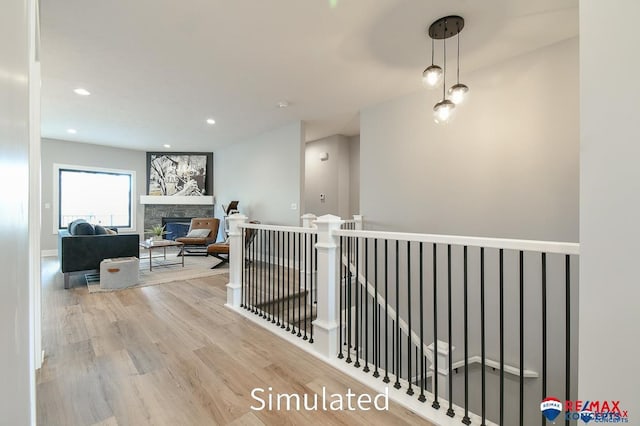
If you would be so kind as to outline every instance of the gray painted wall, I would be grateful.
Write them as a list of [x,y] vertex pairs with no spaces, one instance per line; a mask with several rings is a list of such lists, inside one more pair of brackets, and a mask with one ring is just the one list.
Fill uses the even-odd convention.
[[[43,251],[57,249],[57,233],[54,233],[54,214],[53,183],[53,163],[63,164],[127,170],[136,171],[136,190],[135,199],[137,203],[136,214],[136,232],[142,234],[144,226],[144,207],[138,203],[140,195],[146,194],[146,152],[81,143],[57,140],[43,139],[42,144],[42,239],[41,247]],[[50,204],[50,208],[46,208],[46,203]]]
[[[635,0],[622,0],[615,2],[615,7],[609,2],[582,0],[580,4],[581,47],[580,52],[581,96],[581,173],[580,236],[581,244],[579,397],[593,400],[620,399],[620,409],[630,410],[629,424],[636,424],[640,415],[640,390],[638,383],[637,361],[640,349],[637,337],[640,321],[638,276],[637,265],[640,254],[638,242],[640,238],[640,179],[638,134],[640,127],[637,115],[640,105],[640,82],[637,71],[640,61],[637,54],[637,18],[640,14],[640,4]],[[602,22],[613,22],[617,23],[602,33]],[[602,65],[608,68],[605,76],[612,77],[603,82]]]
[[31,425],[30,398],[32,379],[30,361],[31,351],[29,342],[32,330],[30,326],[29,241],[28,227],[29,185],[29,49],[29,29],[28,6],[34,3],[24,0],[3,1],[0,17],[2,62],[2,77],[0,81],[0,117],[0,178],[5,186],[0,207],[0,248],[3,254],[0,258],[0,268],[2,272],[0,291],[0,425]]
[[349,138],[349,157],[350,187],[349,196],[350,194],[350,215],[352,216],[360,213],[360,136],[358,135]]
[[432,106],[438,99],[438,93],[423,91],[363,110],[361,114],[361,183],[360,202],[367,228],[445,234],[573,241],[578,241],[578,177],[579,163],[578,84],[578,39],[573,39],[510,60],[493,67],[462,76],[471,89],[467,104],[459,109],[456,121],[446,126],[437,126],[432,120]]
[[[304,171],[304,128],[302,122],[298,122],[264,133],[244,142],[231,145],[214,152],[214,181],[216,204],[220,206],[234,200],[240,200],[239,209],[252,220],[258,220],[264,223],[287,225],[298,225],[300,221]],[[221,207],[216,207],[216,217],[221,217],[223,213]],[[295,211],[291,207],[292,203],[297,205]]]
[[[312,213],[318,216],[326,214],[331,214],[346,218],[350,217],[350,147],[349,138],[342,135],[336,135],[306,143],[305,150],[305,199],[306,213]],[[328,159],[323,161],[319,157],[324,153],[328,153]],[[320,193],[325,195],[325,201],[320,199]]]

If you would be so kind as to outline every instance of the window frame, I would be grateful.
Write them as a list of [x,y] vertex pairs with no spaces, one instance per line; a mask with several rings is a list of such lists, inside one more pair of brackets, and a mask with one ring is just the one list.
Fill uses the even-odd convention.
[[130,227],[118,227],[118,232],[136,232],[137,210],[137,201],[136,188],[137,190],[136,172],[132,170],[117,169],[78,165],[62,164],[55,163],[53,166],[53,201],[54,205],[53,212],[53,233],[57,235],[59,230],[65,228],[59,228],[60,224],[60,171],[72,171],[107,174],[129,175],[131,183],[130,194]]

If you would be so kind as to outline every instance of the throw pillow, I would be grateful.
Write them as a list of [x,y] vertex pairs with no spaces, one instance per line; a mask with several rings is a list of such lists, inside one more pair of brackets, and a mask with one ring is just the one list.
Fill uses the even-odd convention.
[[210,230],[206,229],[194,229],[189,232],[186,236],[188,238],[205,238],[210,234]]
[[107,234],[106,228],[100,225],[94,225],[95,235],[103,235]]
[[68,228],[69,233],[72,235],[76,235],[76,228],[78,224],[82,223],[86,223],[86,220],[84,219],[77,219],[69,223]]
[[117,231],[114,230],[109,228],[105,228],[107,234],[110,235],[116,235],[118,234]]
[[95,231],[93,226],[86,222],[82,222],[84,223],[79,223],[75,228],[75,234],[73,235],[95,235]]

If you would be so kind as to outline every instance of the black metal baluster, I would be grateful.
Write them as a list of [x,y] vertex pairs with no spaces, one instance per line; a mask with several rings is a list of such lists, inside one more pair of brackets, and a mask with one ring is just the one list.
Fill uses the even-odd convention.
[[256,261],[256,254],[257,236],[258,230],[254,229],[255,236],[254,239],[254,243],[252,246],[252,265],[253,265],[251,273],[251,286],[250,290],[249,299],[250,312],[254,313],[254,297],[256,282],[256,276],[257,278],[256,269],[257,268]]
[[[547,396],[547,282],[546,259],[546,253],[542,252],[541,256],[542,278],[541,276],[542,284],[541,288],[542,292],[542,395],[541,400],[544,400]],[[541,422],[541,426],[546,426],[546,419],[542,416]]]
[[388,295],[388,240],[384,239],[384,253],[385,259],[384,263],[385,277],[385,308],[384,306],[385,313],[384,317],[385,321],[385,377],[383,378],[383,382],[388,383],[390,382],[389,375],[388,350],[388,306],[389,302]]
[[254,249],[254,255],[253,257],[255,264],[253,280],[253,293],[251,296],[251,302],[252,312],[257,315],[258,312],[258,288],[260,284],[260,262],[258,259],[258,257],[260,250],[259,242],[260,238],[260,230],[256,229],[256,241]]
[[463,258],[464,263],[463,268],[463,305],[464,313],[463,311],[464,331],[464,406],[464,416],[461,423],[468,425],[471,423],[469,416],[469,402],[468,400],[469,396],[468,385],[469,387],[468,366],[468,358],[469,360],[468,351],[468,246],[463,246]]
[[351,348],[352,320],[352,307],[351,266],[351,257],[352,253],[351,246],[352,237],[346,237],[347,241],[347,262],[346,269],[347,287],[346,292],[348,309],[347,324],[347,356],[346,363],[352,363],[351,354]]
[[[424,336],[423,331],[424,315],[423,304],[424,300],[423,289],[424,280],[423,275],[423,244],[421,241],[419,244],[419,296],[420,334],[420,346],[419,351],[420,355],[419,358],[421,360],[420,365],[420,395],[417,399],[421,402],[425,402],[426,398],[424,393],[426,384],[425,385],[426,375],[424,367]],[[418,360],[416,360],[416,370],[418,365]]]
[[519,422],[520,426],[524,426],[524,254],[522,250],[519,253],[519,330],[519,364],[520,362],[519,371]]
[[[240,307],[244,307],[245,305],[246,285],[245,281],[246,277],[246,273],[245,269],[247,265],[245,261],[245,246],[243,243],[242,250],[242,261],[241,284],[241,302]],[[245,239],[246,229],[240,227],[242,236],[244,241]]]
[[302,270],[301,261],[302,258],[301,253],[301,249],[302,245],[301,242],[302,234],[298,232],[298,293],[298,330],[297,337],[303,336],[300,329],[301,323],[300,315],[302,314],[302,307],[301,305],[304,294],[302,290],[302,283],[301,274]]
[[259,258],[260,246],[259,247],[260,241],[260,230],[256,230],[255,258],[255,270],[253,298],[253,304],[252,302],[253,310],[254,314],[259,315],[258,300],[258,295],[260,284],[260,262]]
[[272,324],[277,324],[277,304],[278,298],[277,296],[278,292],[277,269],[277,261],[278,263],[277,249],[276,232],[272,231],[271,237],[272,249],[272,264],[271,268],[272,290],[271,306],[272,316]]
[[437,244],[433,242],[433,313],[434,311],[433,320],[433,326],[434,338],[432,351],[433,351],[434,370],[433,375],[433,387],[434,399],[432,406],[435,410],[440,408],[438,397],[438,385],[439,381],[438,374],[438,344],[437,299]]
[[264,312],[264,298],[265,276],[265,230],[261,230],[260,237],[261,261],[261,265],[260,284],[258,296],[259,316],[263,318],[265,317]]
[[253,313],[257,315],[258,313],[258,289],[260,286],[260,260],[257,258],[260,254],[260,230],[256,229],[256,257],[255,255],[256,264],[255,279],[253,285],[253,299],[252,303],[253,309]]
[[500,369],[500,384],[499,407],[499,424],[504,425],[504,250],[500,248],[499,253],[499,323]]
[[[296,286],[295,282],[296,276],[295,272],[296,260],[296,234],[292,232],[291,237],[293,245],[292,249],[293,261],[293,267],[294,269],[292,275],[292,282],[293,294],[290,296],[299,298],[295,291]],[[296,334],[295,322],[296,314],[296,302],[294,298],[291,302],[292,306],[292,320],[291,322],[292,334]]]
[[363,371],[366,373],[370,371],[368,364],[368,323],[369,325],[368,316],[368,301],[369,297],[368,290],[368,247],[369,239],[365,237],[364,241],[365,245],[365,270],[364,279],[365,283],[364,294],[365,309],[364,313],[365,329],[364,338],[365,358],[365,365]]
[[343,338],[343,295],[343,276],[344,270],[342,254],[343,254],[343,236],[340,236],[339,263],[338,262],[339,278],[339,342],[339,348],[338,359],[344,359],[343,351],[343,347],[344,343]]
[[288,247],[286,240],[289,234],[285,231],[282,231],[282,245],[280,248],[280,279],[281,283],[280,285],[282,293],[282,297],[280,298],[280,302],[282,305],[280,308],[281,317],[280,326],[282,329],[286,328],[287,316],[287,293],[286,289],[287,281],[285,277],[285,262],[284,258],[286,254],[286,247]]
[[373,306],[374,312],[374,363],[375,367],[373,377],[378,378],[380,375],[378,369],[380,362],[380,329],[379,325],[380,317],[380,310],[378,302],[378,240],[374,238],[374,289],[375,293],[374,298],[374,304]]
[[287,317],[286,331],[291,331],[291,313],[290,302],[291,296],[290,273],[290,269],[291,241],[291,232],[286,232],[287,238],[287,256],[286,261],[287,279],[286,283],[287,289],[286,301]]
[[398,389],[402,386],[399,381],[401,359],[400,336],[399,307],[400,296],[399,285],[399,240],[395,240],[395,277],[396,291],[395,296],[396,304],[395,333],[395,347],[396,355],[395,359],[396,363],[395,373],[396,377],[396,380],[394,384],[394,388]]
[[480,253],[481,261],[480,292],[481,329],[481,405],[481,426],[485,426],[486,418],[486,359],[485,336],[485,272],[484,268],[485,264],[484,257],[484,248],[480,248]]
[[283,305],[284,295],[283,283],[284,283],[283,277],[281,269],[283,254],[283,239],[280,231],[278,231],[278,250],[276,264],[277,275],[278,289],[278,293],[277,308],[278,316],[276,325],[282,328],[284,327]]
[[264,319],[268,321],[269,319],[269,307],[268,303],[269,289],[270,282],[268,272],[270,261],[269,257],[268,240],[268,235],[269,231],[265,230],[263,234],[264,242],[264,250],[263,255],[264,263],[264,272],[265,282],[263,290],[262,299],[262,310],[264,315]]
[[307,310],[307,306],[310,302],[310,296],[309,289],[307,285],[307,277],[310,273],[308,262],[308,241],[311,234],[305,234],[304,239],[304,268],[305,272],[304,277],[305,301],[304,306],[304,333],[303,340],[308,340],[307,331],[307,317],[308,315]]
[[360,289],[359,276],[359,252],[360,238],[354,238],[355,246],[355,279],[354,283],[355,289],[355,325],[354,332],[355,330],[354,342],[356,355],[355,358],[354,367],[358,368],[361,366],[360,361],[361,348],[360,337],[360,330],[361,322],[359,322],[359,312],[361,308],[360,306],[359,293],[361,293]]
[[[570,256],[565,254],[565,307],[566,311],[565,324],[566,328],[565,357],[565,398],[567,401],[571,401],[570,395],[571,391],[570,386],[571,382],[570,371],[571,354],[570,350],[571,346],[571,321],[570,298]],[[565,424],[569,426],[569,419],[565,420]]]
[[[293,325],[292,329],[291,334],[296,334],[296,323],[298,323],[298,331],[297,335],[300,336],[300,296],[303,294],[300,290],[300,234],[293,234],[293,266],[295,269],[296,262],[296,253],[298,259],[298,280],[297,285],[294,281],[293,287],[295,291],[297,286],[296,294],[296,299],[298,299],[298,316],[296,320],[296,318],[295,311],[293,316]],[[296,252],[296,235],[298,238],[298,251]],[[296,307],[296,302],[294,299],[293,304],[294,312]],[[293,276],[295,281],[295,270]]]
[[275,298],[275,291],[277,283],[275,280],[274,267],[275,253],[275,249],[274,232],[273,230],[269,232],[269,249],[270,253],[269,276],[271,284],[270,289],[270,299],[269,304],[270,316],[270,320],[273,325],[276,322],[275,317],[275,310],[274,306]]
[[411,345],[412,345],[411,338],[411,273],[410,250],[410,241],[407,241],[407,297],[408,319],[407,346],[407,359],[408,371],[407,376],[409,384],[408,389],[406,393],[409,395],[413,395],[414,393],[412,386],[412,378]]
[[447,278],[448,282],[448,400],[449,406],[446,414],[451,417],[454,417],[455,413],[453,409],[453,405],[452,398],[453,400],[452,369],[452,349],[453,351],[452,342],[452,285],[451,262],[451,246],[450,243],[447,247],[447,268],[448,274]]

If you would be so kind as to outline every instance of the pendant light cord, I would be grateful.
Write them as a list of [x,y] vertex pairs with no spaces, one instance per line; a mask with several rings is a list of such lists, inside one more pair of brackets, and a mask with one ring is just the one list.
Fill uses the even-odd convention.
[[[443,38],[443,100],[445,100],[446,94],[445,95],[446,83],[446,38]],[[445,22],[445,35],[446,33],[446,20]]]
[[431,64],[433,67],[434,63],[434,40],[432,37],[431,41],[432,41],[431,52],[431,56],[432,62]]
[[460,33],[459,24],[455,24],[457,25],[457,74],[457,83],[458,85],[460,81],[459,77],[460,71]]

